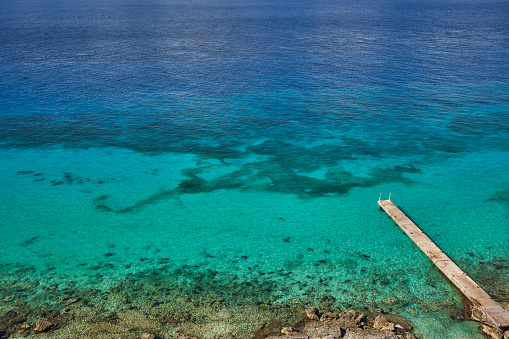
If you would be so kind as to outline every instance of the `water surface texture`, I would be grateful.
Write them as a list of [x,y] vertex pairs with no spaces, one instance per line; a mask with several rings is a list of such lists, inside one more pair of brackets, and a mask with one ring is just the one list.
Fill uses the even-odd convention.
[[60,325],[46,337],[133,338],[148,330],[165,339],[179,333],[206,338],[258,338],[301,320],[305,307],[401,315],[411,320],[417,338],[482,338],[475,322],[461,321],[462,296],[377,205],[378,195],[389,196],[462,268],[503,306],[509,301],[509,3],[502,1],[453,0],[297,1],[154,0],[142,1],[0,0],[0,232],[3,238],[0,271],[0,316],[16,315],[32,323],[45,317]]

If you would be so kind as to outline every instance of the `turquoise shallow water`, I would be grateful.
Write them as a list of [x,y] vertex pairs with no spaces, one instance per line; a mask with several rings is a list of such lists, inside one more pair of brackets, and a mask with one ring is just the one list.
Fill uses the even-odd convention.
[[[367,188],[354,188],[345,194],[302,199],[295,195],[260,191],[256,181],[247,189],[218,189],[208,192],[174,194],[188,169],[201,169],[198,176],[210,182],[230,175],[241,167],[259,159],[253,155],[230,162],[179,154],[146,155],[117,148],[69,149],[54,147],[49,149],[2,150],[2,206],[9,206],[3,212],[2,225],[6,248],[2,270],[11,273],[23,271],[21,281],[38,281],[39,285],[28,295],[18,294],[35,303],[48,287],[56,284],[60,290],[97,288],[104,292],[114,288],[125,279],[142,273],[143,289],[150,289],[154,283],[145,276],[148,272],[163,276],[159,279],[178,279],[178,285],[191,286],[204,296],[217,293],[216,287],[208,289],[208,285],[220,285],[223,295],[252,301],[259,294],[248,289],[238,289],[238,284],[254,281],[268,289],[263,295],[263,304],[283,304],[287,302],[317,303],[326,295],[335,301],[330,304],[343,309],[367,307],[371,309],[404,315],[414,322],[415,334],[422,338],[478,338],[475,322],[456,323],[448,317],[461,309],[461,297],[420,251],[377,206],[378,194],[388,195],[412,217],[433,240],[490,293],[507,303],[507,243],[509,239],[507,224],[507,191],[499,184],[508,180],[506,152],[468,153],[444,160],[437,164],[425,164],[405,175],[409,183],[386,183]],[[240,325],[213,320],[207,336],[226,330],[237,335]],[[125,307],[125,301],[116,303],[108,300],[105,307],[112,310]],[[3,289],[3,300],[19,301]],[[134,294],[132,302],[135,306],[143,296]],[[133,293],[127,290],[116,291],[118,295]],[[362,159],[362,166],[370,166],[369,160]],[[372,167],[380,164],[372,160]],[[324,175],[318,171],[313,176]]]
[[298,1],[131,1],[0,1],[0,230],[2,245],[0,269],[0,337],[14,328],[8,324],[50,319],[56,327],[39,337],[72,338],[134,338],[151,331],[161,338],[173,338],[177,332],[204,338],[261,338],[302,320],[306,306],[326,311],[357,309],[370,316],[383,313],[397,322],[400,315],[409,319],[418,338],[482,338],[475,323],[462,319],[462,297],[377,205],[378,197],[391,198],[461,267],[503,306],[509,302],[509,170],[509,41],[509,3],[494,1]]

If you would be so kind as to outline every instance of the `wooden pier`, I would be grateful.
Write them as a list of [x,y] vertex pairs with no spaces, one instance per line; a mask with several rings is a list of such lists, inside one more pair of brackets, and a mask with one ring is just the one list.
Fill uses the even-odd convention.
[[438,246],[415,225],[391,200],[379,200],[378,203],[381,207],[441,271],[463,294],[471,302],[471,318],[475,320],[494,326],[505,329],[509,328],[509,312],[504,309],[495,301],[478,285],[449,258]]

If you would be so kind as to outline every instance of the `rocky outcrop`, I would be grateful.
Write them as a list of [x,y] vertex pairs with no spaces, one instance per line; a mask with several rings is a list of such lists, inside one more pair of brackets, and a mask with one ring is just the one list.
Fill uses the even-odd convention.
[[320,321],[322,322],[326,321],[330,321],[337,320],[338,318],[338,314],[330,312],[326,313],[325,313],[320,317]]
[[157,337],[153,334],[147,333],[142,333],[142,334],[140,338],[141,339],[154,339]]
[[44,321],[39,321],[34,324],[32,329],[36,332],[42,332],[46,331],[52,327],[53,325],[53,323],[47,320],[42,320]]
[[281,333],[284,334],[294,334],[299,333],[292,327],[284,327],[281,329]]
[[314,308],[310,308],[306,309],[306,314],[309,319],[314,320],[318,320],[320,319],[318,315],[318,309]]
[[405,332],[411,328],[407,319],[401,324],[396,324],[388,321],[386,317],[382,315],[378,316],[374,319],[369,318],[357,311],[350,311],[337,313],[329,312],[322,314],[320,318],[318,310],[314,308],[306,309],[307,320],[304,327],[301,332],[297,332],[293,327],[284,327],[282,331],[283,337],[272,336],[267,339],[285,338],[302,339],[321,339],[321,338],[334,339],[415,339],[415,335]]
[[493,327],[486,325],[480,325],[478,329],[480,330],[478,331],[487,337],[493,339],[505,339],[504,337],[504,333],[498,328]]
[[395,329],[395,325],[392,323],[387,321],[386,317],[382,315],[380,315],[376,317],[374,321],[373,328],[380,330],[385,330],[394,331]]

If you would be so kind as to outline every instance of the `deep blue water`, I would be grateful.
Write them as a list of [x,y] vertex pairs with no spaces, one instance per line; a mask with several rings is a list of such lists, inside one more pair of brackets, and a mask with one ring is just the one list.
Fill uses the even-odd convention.
[[[440,246],[501,303],[507,303],[509,222],[509,1],[470,0],[376,1],[204,1],[26,1],[0,0],[0,141],[2,168],[0,231],[13,241],[7,245],[2,270],[11,287],[0,289],[0,314],[12,309],[17,301],[30,304],[30,321],[39,320],[38,304],[78,296],[103,312],[131,309],[157,315],[158,303],[146,312],[140,290],[118,284],[128,278],[145,281],[147,295],[156,295],[175,314],[192,300],[240,295],[235,307],[225,301],[229,313],[249,309],[253,319],[204,320],[196,303],[189,307],[190,323],[168,322],[160,328],[138,319],[137,329],[150,328],[167,338],[177,330],[209,339],[215,336],[252,337],[267,313],[259,314],[259,304],[280,305],[319,305],[344,309],[351,307],[400,314],[412,319],[418,338],[479,338],[474,322],[456,323],[449,316],[461,309],[461,297],[375,208],[379,192],[391,193]],[[33,283],[60,286],[51,295],[34,287]],[[151,293],[162,281],[177,294]],[[401,275],[411,276],[407,286],[391,280]],[[91,297],[90,289],[99,284],[105,295]],[[283,326],[291,325],[298,315],[279,318]],[[335,298],[335,303],[323,302],[325,293]],[[387,298],[400,298],[397,306],[387,303]],[[196,325],[204,322],[214,324],[208,329]]]
[[509,24],[507,18],[507,1],[382,1],[369,2],[331,1],[261,1],[249,2],[201,1],[181,2],[167,1],[130,2],[110,1],[13,1],[3,0],[1,4],[1,110],[7,115],[80,113],[124,108],[128,104],[141,104],[155,99],[166,100],[191,95],[234,93],[259,90],[297,90],[373,86],[413,88],[425,85],[462,84],[486,82],[507,83],[509,74],[508,57]]

